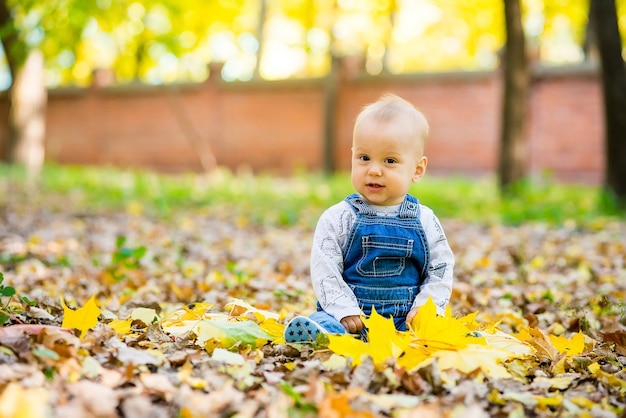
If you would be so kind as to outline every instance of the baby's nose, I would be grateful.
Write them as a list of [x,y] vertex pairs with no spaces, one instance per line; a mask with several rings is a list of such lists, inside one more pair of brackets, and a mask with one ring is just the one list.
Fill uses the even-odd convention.
[[372,163],[370,166],[369,170],[369,174],[374,175],[381,175],[382,173],[382,168],[380,164],[376,163]]

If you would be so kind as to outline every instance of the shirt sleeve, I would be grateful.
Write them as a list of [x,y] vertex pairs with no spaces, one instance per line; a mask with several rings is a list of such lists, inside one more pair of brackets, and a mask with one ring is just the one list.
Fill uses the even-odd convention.
[[353,292],[343,279],[342,275],[344,267],[342,249],[346,246],[349,232],[356,216],[347,202],[341,202],[323,212],[318,222],[314,233],[310,264],[310,273],[314,292],[323,310],[334,317],[339,321],[346,316],[361,314],[358,302]]
[[430,250],[430,262],[428,268],[428,276],[423,283],[420,290],[413,303],[412,307],[418,307],[424,305],[431,296],[436,305],[438,314],[443,315],[451,296],[453,280],[454,256],[439,220],[430,208],[420,205],[420,219],[425,231]]

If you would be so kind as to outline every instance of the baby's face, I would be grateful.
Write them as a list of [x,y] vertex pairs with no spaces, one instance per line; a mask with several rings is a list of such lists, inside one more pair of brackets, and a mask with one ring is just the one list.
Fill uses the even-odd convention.
[[358,123],[354,130],[352,154],[352,182],[355,190],[371,204],[383,206],[393,205],[401,203],[409,189],[411,183],[419,181],[425,172],[427,160],[423,155],[423,141],[417,139],[411,133],[414,128],[406,118],[397,118],[388,122],[382,122],[366,118]]

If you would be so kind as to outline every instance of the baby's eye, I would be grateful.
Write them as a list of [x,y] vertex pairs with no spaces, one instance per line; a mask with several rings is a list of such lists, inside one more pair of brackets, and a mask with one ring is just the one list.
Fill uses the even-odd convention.
[[360,158],[359,159],[363,161],[370,161],[370,157],[366,155],[362,155],[358,157]]
[[385,158],[385,163],[389,164],[393,164],[397,162],[397,160],[393,158],[387,158],[386,160]]

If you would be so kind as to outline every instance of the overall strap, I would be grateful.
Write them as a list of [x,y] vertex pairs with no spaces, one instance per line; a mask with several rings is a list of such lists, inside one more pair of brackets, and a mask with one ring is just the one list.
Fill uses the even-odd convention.
[[345,198],[345,199],[353,208],[357,214],[374,216],[377,214],[370,205],[366,203],[364,199],[358,194],[354,193]]
[[401,204],[399,216],[402,218],[419,218],[419,202],[417,198],[409,194],[407,194],[402,204]]
[[[418,199],[408,193],[400,206],[399,215],[400,218],[419,218],[419,203]],[[368,204],[359,194],[355,193],[350,195],[345,199],[355,210],[357,214],[375,216],[376,212],[373,207]]]

